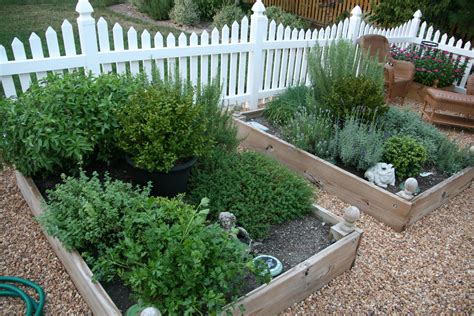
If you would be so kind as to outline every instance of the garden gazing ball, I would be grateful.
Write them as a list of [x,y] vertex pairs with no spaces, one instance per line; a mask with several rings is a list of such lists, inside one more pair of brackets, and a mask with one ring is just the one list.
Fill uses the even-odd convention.
[[412,194],[414,194],[416,191],[418,187],[418,183],[416,179],[414,178],[408,178],[405,182],[405,191],[409,192]]
[[161,313],[157,308],[153,307],[146,307],[140,314],[140,316],[161,316]]

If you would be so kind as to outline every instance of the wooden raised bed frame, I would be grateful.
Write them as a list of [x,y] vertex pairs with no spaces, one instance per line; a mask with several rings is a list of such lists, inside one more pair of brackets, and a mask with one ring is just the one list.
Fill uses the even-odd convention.
[[243,146],[252,150],[272,156],[290,168],[304,175],[307,179],[320,186],[325,190],[335,195],[345,202],[358,207],[362,211],[374,217],[399,232],[440,206],[469,186],[474,178],[474,167],[468,167],[433,187],[423,192],[410,201],[404,199],[340,168],[318,157],[300,149],[270,134],[248,125],[245,120],[261,116],[262,109],[242,113],[233,119],[239,130],[239,137]]
[[[280,312],[294,303],[302,300],[340,274],[351,268],[355,260],[357,251],[363,231],[357,228],[352,232],[341,238],[331,245],[274,279],[269,284],[263,285],[242,297],[235,304],[234,315],[241,315],[238,306],[243,305],[245,309],[245,315],[266,315],[275,314]],[[74,283],[94,315],[121,315],[121,313],[100,283],[91,283],[92,272],[82,258],[76,251],[70,252],[63,247],[58,239],[45,234],[54,251],[63,264]],[[42,197],[33,180],[16,171],[15,173],[18,186],[33,214],[38,217],[42,212],[41,203]],[[341,218],[314,204],[313,213],[323,221],[334,225],[342,221]]]

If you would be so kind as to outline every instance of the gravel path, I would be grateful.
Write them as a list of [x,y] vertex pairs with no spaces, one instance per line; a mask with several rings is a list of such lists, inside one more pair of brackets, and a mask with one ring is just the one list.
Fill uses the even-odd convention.
[[[46,305],[44,310],[46,315],[87,315],[91,313],[85,302],[79,294],[59,259],[57,258],[44,235],[38,223],[33,220],[31,212],[16,186],[15,173],[11,170],[0,171],[0,275],[16,276],[32,280],[40,285],[46,291]],[[24,315],[24,303],[19,299],[0,297],[0,315]]]
[[[350,314],[357,313],[369,314],[373,313],[382,314],[390,313],[429,314],[461,313],[470,314],[474,313],[472,291],[474,284],[472,276],[474,216],[474,188],[471,186],[446,204],[414,224],[402,233],[397,233],[369,216],[363,214],[357,226],[363,229],[364,233],[355,264],[353,268],[331,282],[322,289],[286,311],[284,315],[299,315],[335,313]],[[337,214],[342,215],[340,211],[347,205],[335,197],[322,192],[319,197],[318,203]]]

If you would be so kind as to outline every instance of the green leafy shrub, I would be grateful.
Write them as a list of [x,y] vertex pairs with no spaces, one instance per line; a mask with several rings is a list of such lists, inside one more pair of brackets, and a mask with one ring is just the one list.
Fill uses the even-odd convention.
[[238,6],[234,4],[230,4],[222,7],[216,14],[213,18],[213,26],[221,30],[226,24],[230,29],[234,21],[236,21],[240,24],[241,20],[245,15],[244,11]]
[[337,155],[337,140],[338,126],[334,123],[334,119],[328,110],[320,111],[316,114],[308,113],[304,110],[296,113],[293,119],[290,120],[282,129],[283,138],[297,147],[314,154],[319,157],[329,160],[334,160]]
[[170,18],[178,24],[185,25],[189,25],[191,26],[197,24],[200,20],[198,8],[193,0],[174,0],[174,6],[170,12]]
[[439,171],[451,175],[470,165],[473,165],[472,157],[468,153],[468,148],[459,148],[458,145],[451,141],[433,125],[426,122],[421,119],[419,114],[408,109],[402,109],[391,107],[379,121],[383,125],[384,135],[387,138],[393,136],[409,136],[415,139],[426,148],[428,155],[428,163],[433,166]]
[[469,146],[465,146],[464,148],[459,148],[458,144],[452,141],[447,138],[442,138],[438,145],[437,155],[435,162],[435,166],[437,170],[449,175],[452,175],[466,167],[470,166],[474,166],[474,154],[470,153]]
[[219,212],[228,211],[234,213],[240,225],[244,227],[254,239],[261,239],[266,236],[271,225],[281,223],[299,217],[309,212],[312,199],[312,188],[306,181],[282,166],[277,161],[253,152],[236,153],[214,152],[213,157],[208,158],[200,167],[193,170],[190,182],[190,200],[196,203],[204,196],[209,197],[212,218],[217,219]]
[[206,137],[207,122],[203,115],[203,106],[193,103],[193,89],[186,85],[182,85],[178,78],[176,81],[159,81],[149,88],[140,90],[132,96],[129,102],[118,110],[117,116],[120,126],[117,130],[118,144],[133,160],[137,166],[151,171],[158,171],[167,172],[178,162],[187,160],[193,157],[204,154],[209,148],[212,141]]
[[417,142],[416,140],[409,136],[395,136],[390,138],[385,142],[383,155],[385,161],[392,164],[396,171],[397,178],[401,180],[411,177],[417,176],[420,172],[423,165],[426,161],[428,157],[427,152],[423,145]]
[[112,266],[126,285],[130,286],[134,294],[142,300],[145,305],[157,306],[162,313],[169,315],[218,314],[230,299],[235,299],[242,284],[252,258],[248,253],[247,247],[236,238],[222,230],[217,224],[209,225],[206,221],[208,209],[195,208],[178,199],[155,198],[152,207],[132,213],[127,213],[123,221],[123,237],[115,248],[102,260],[103,264]]
[[[82,253],[88,262],[94,262],[92,255],[99,256],[105,253],[109,248],[114,246],[122,236],[123,215],[127,213],[133,214],[147,203],[150,188],[140,189],[135,189],[129,184],[119,181],[112,181],[107,174],[102,182],[95,172],[90,178],[81,172],[79,178],[63,177],[64,183],[57,185],[55,189],[47,192],[48,200],[44,207],[45,211],[37,218],[48,234],[59,239],[67,250],[77,250]],[[99,278],[103,274],[93,265],[93,270]]]
[[215,147],[225,149],[223,150],[231,151],[235,150],[238,146],[240,142],[237,137],[238,129],[233,123],[232,116],[228,109],[224,108],[221,99],[221,95],[222,87],[215,81],[209,85],[200,88],[197,94],[196,103],[203,106],[203,120],[208,122],[207,123],[205,136],[214,142]]
[[294,14],[285,11],[279,7],[275,6],[268,6],[265,11],[267,18],[268,16],[269,21],[274,20],[278,26],[281,22],[285,27],[288,26],[292,28],[303,29],[307,29],[310,27],[310,23]]
[[[384,83],[383,74],[383,68],[376,59],[373,59],[350,42],[341,40],[322,47],[317,45],[312,49],[308,57],[309,70],[312,86],[312,93],[317,104],[322,104],[327,103],[332,106],[337,110],[341,108],[349,108],[352,99],[356,96],[358,103],[354,107],[364,104],[368,108],[375,114],[380,115],[384,113],[383,90]],[[362,102],[359,91],[362,91],[357,84],[363,84],[364,88],[363,93],[365,93],[364,97],[369,97],[371,101],[366,104]],[[337,99],[339,94],[346,99],[340,100],[341,105],[338,104]],[[351,85],[353,90],[349,92],[347,84]]]
[[367,77],[361,76],[357,77],[353,76],[347,76],[335,80],[329,90],[327,94],[322,97],[322,102],[323,106],[330,110],[336,116],[345,117],[357,110],[361,119],[366,122],[370,122],[377,116],[382,115],[388,110],[388,106],[384,103],[384,91],[380,84]]
[[379,129],[375,123],[370,125],[364,124],[356,115],[352,115],[345,120],[344,127],[338,132],[338,155],[342,162],[347,166],[352,166],[360,170],[366,170],[381,161],[383,153],[383,146],[384,140],[382,132]]
[[116,149],[117,140],[114,135],[114,131],[118,125],[115,115],[115,110],[127,101],[131,93],[136,89],[145,85],[145,81],[142,77],[136,78],[111,74],[104,75],[97,78],[78,72],[73,72],[62,75],[49,74],[42,82],[32,84],[31,88],[17,99],[4,100],[0,102],[0,129],[2,136],[0,140],[0,151],[6,163],[15,165],[18,170],[28,176],[40,173],[49,173],[63,170],[70,171],[85,163],[96,153],[99,159],[106,160],[110,158]]
[[302,86],[289,87],[281,94],[266,105],[262,115],[269,120],[273,124],[284,126],[286,124],[292,119],[299,110],[304,109],[308,109],[312,103],[311,91],[309,87],[301,85]]
[[416,72],[415,73],[414,81],[418,82],[425,85],[432,86],[436,81],[438,87],[446,87],[451,85],[461,79],[467,66],[467,60],[461,63],[461,56],[455,57],[454,54],[441,50],[429,47],[425,47],[418,45],[412,45],[406,49],[401,49],[395,46],[391,47],[391,54],[394,59],[405,60],[414,63]]
[[158,20],[165,20],[169,18],[169,14],[174,4],[173,0],[131,0],[131,3],[141,12],[148,14],[152,18]]
[[231,0],[195,0],[196,6],[197,4],[199,14],[202,20],[211,21],[212,21],[214,17],[223,6],[226,5],[230,4]]

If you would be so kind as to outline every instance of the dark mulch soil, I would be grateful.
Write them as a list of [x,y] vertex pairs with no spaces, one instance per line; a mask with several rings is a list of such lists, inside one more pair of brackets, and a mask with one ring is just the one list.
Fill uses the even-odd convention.
[[[433,172],[433,174],[426,177],[418,176],[415,178],[417,179],[420,191],[418,194],[422,192],[427,190],[443,181],[449,177],[445,175],[437,173],[437,171],[433,169],[434,170],[422,170],[425,172]],[[267,120],[263,117],[258,117],[251,120],[259,123],[263,125],[269,129],[266,132],[279,138],[283,140],[282,135],[281,128],[273,125]],[[365,180],[364,176],[364,172],[356,169],[352,167],[343,165],[339,160],[336,164],[339,167]],[[395,186],[389,186],[384,189],[392,193],[396,193],[401,190],[401,186],[405,181],[396,180]]]
[[[300,219],[274,226],[271,228],[269,237],[260,243],[254,243],[252,249],[257,254],[268,254],[279,258],[282,262],[285,271],[286,271],[330,245],[329,234],[330,225],[327,225],[311,214]],[[110,163],[100,162],[96,161],[85,167],[84,170],[89,176],[93,171],[97,171],[101,178],[107,171],[111,178],[130,182],[129,172],[130,166],[126,163],[124,159],[118,159]],[[131,291],[119,280],[115,280],[109,283],[102,282],[103,287],[120,310],[124,312],[132,305],[137,302],[131,296]],[[62,181],[60,174],[53,176],[44,177],[38,176],[33,178],[41,194],[46,198],[46,191],[53,188]],[[241,294],[245,294],[259,286],[254,277],[250,276],[246,278],[246,282]]]

